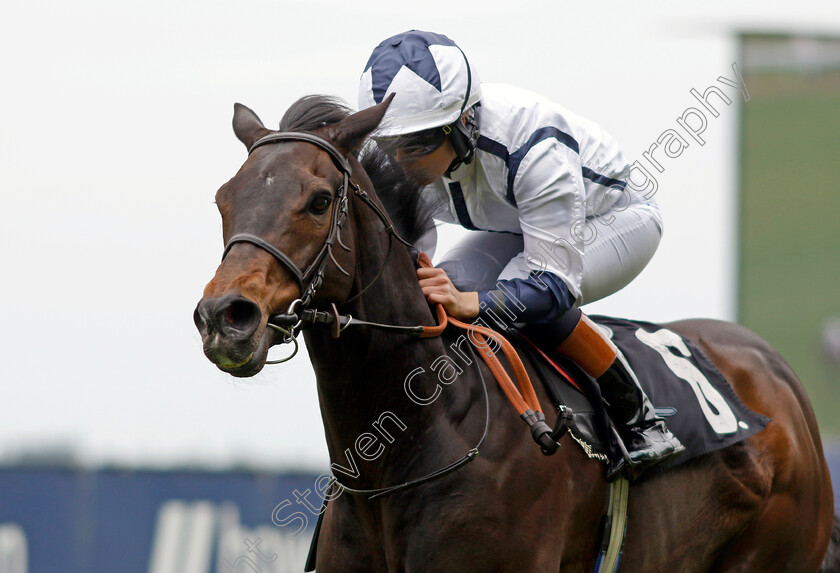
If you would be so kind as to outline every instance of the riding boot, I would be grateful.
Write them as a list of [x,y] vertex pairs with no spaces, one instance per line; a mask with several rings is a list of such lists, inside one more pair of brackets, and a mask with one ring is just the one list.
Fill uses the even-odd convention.
[[580,318],[571,333],[555,350],[574,361],[598,382],[608,411],[627,450],[632,464],[639,469],[660,463],[685,450],[679,439],[670,432],[662,419],[657,416],[653,407],[622,353],[605,333],[584,314],[580,312]]
[[627,367],[626,361],[620,352],[605,373],[596,378],[611,417],[616,424],[620,435],[625,444],[631,461],[646,466],[654,465],[664,461],[671,456],[683,452],[685,448],[676,436],[670,432],[661,418],[656,415],[655,410],[639,384],[632,370]]

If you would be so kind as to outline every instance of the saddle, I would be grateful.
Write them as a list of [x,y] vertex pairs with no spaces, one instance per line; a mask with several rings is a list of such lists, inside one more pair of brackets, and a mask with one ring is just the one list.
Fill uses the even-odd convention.
[[[652,323],[602,316],[589,316],[593,321],[611,333],[611,338],[622,351],[660,417],[664,419],[669,428],[686,447],[686,452],[664,463],[646,470],[645,477],[679,466],[698,456],[725,448],[761,431],[771,419],[748,409],[737,396],[728,381],[705,355],[689,341],[670,330]],[[571,361],[544,349],[514,330],[508,330],[504,335],[521,356],[528,357],[558,412],[558,425],[562,424],[575,442],[579,444],[589,458],[596,459],[607,465],[609,478],[616,476],[625,457],[623,447],[611,426],[597,382]],[[555,427],[555,434],[563,433]]]

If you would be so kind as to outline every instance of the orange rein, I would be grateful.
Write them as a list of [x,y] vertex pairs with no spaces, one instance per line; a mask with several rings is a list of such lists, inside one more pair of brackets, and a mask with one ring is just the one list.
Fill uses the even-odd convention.
[[530,409],[535,413],[541,412],[539,401],[529,376],[520,358],[511,344],[497,332],[482,326],[465,323],[448,316],[450,322],[456,326],[468,332],[468,337],[474,337],[486,347],[488,338],[496,342],[501,348],[508,360],[521,390],[516,385],[508,374],[495,352],[480,351],[479,353],[494,375],[501,388],[520,416]]
[[[435,310],[439,325],[432,327],[424,327],[421,338],[440,337],[449,322],[466,331],[471,342],[476,341],[488,348],[487,338],[497,343],[504,353],[519,384],[518,388],[505,369],[495,352],[480,352],[482,358],[488,366],[505,394],[520,416],[530,410],[535,413],[542,413],[539,401],[529,376],[520,358],[511,344],[502,336],[494,330],[474,324],[467,324],[448,315],[441,304],[437,304]],[[422,252],[418,256],[418,264],[424,268],[431,268],[432,264],[427,254]]]

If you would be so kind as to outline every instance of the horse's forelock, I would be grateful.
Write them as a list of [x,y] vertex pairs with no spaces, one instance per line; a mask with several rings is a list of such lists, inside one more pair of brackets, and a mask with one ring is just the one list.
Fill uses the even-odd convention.
[[291,105],[281,119],[279,127],[280,131],[313,131],[320,128],[337,123],[351,115],[354,111],[341,98],[323,95],[308,95],[301,98]]

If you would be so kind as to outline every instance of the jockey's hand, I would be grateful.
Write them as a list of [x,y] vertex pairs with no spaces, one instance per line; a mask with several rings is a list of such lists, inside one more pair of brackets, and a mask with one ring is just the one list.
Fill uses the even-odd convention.
[[478,292],[462,292],[457,290],[443,269],[435,268],[418,268],[417,273],[420,286],[424,295],[429,302],[442,304],[449,315],[459,319],[468,319],[477,317],[479,313]]

